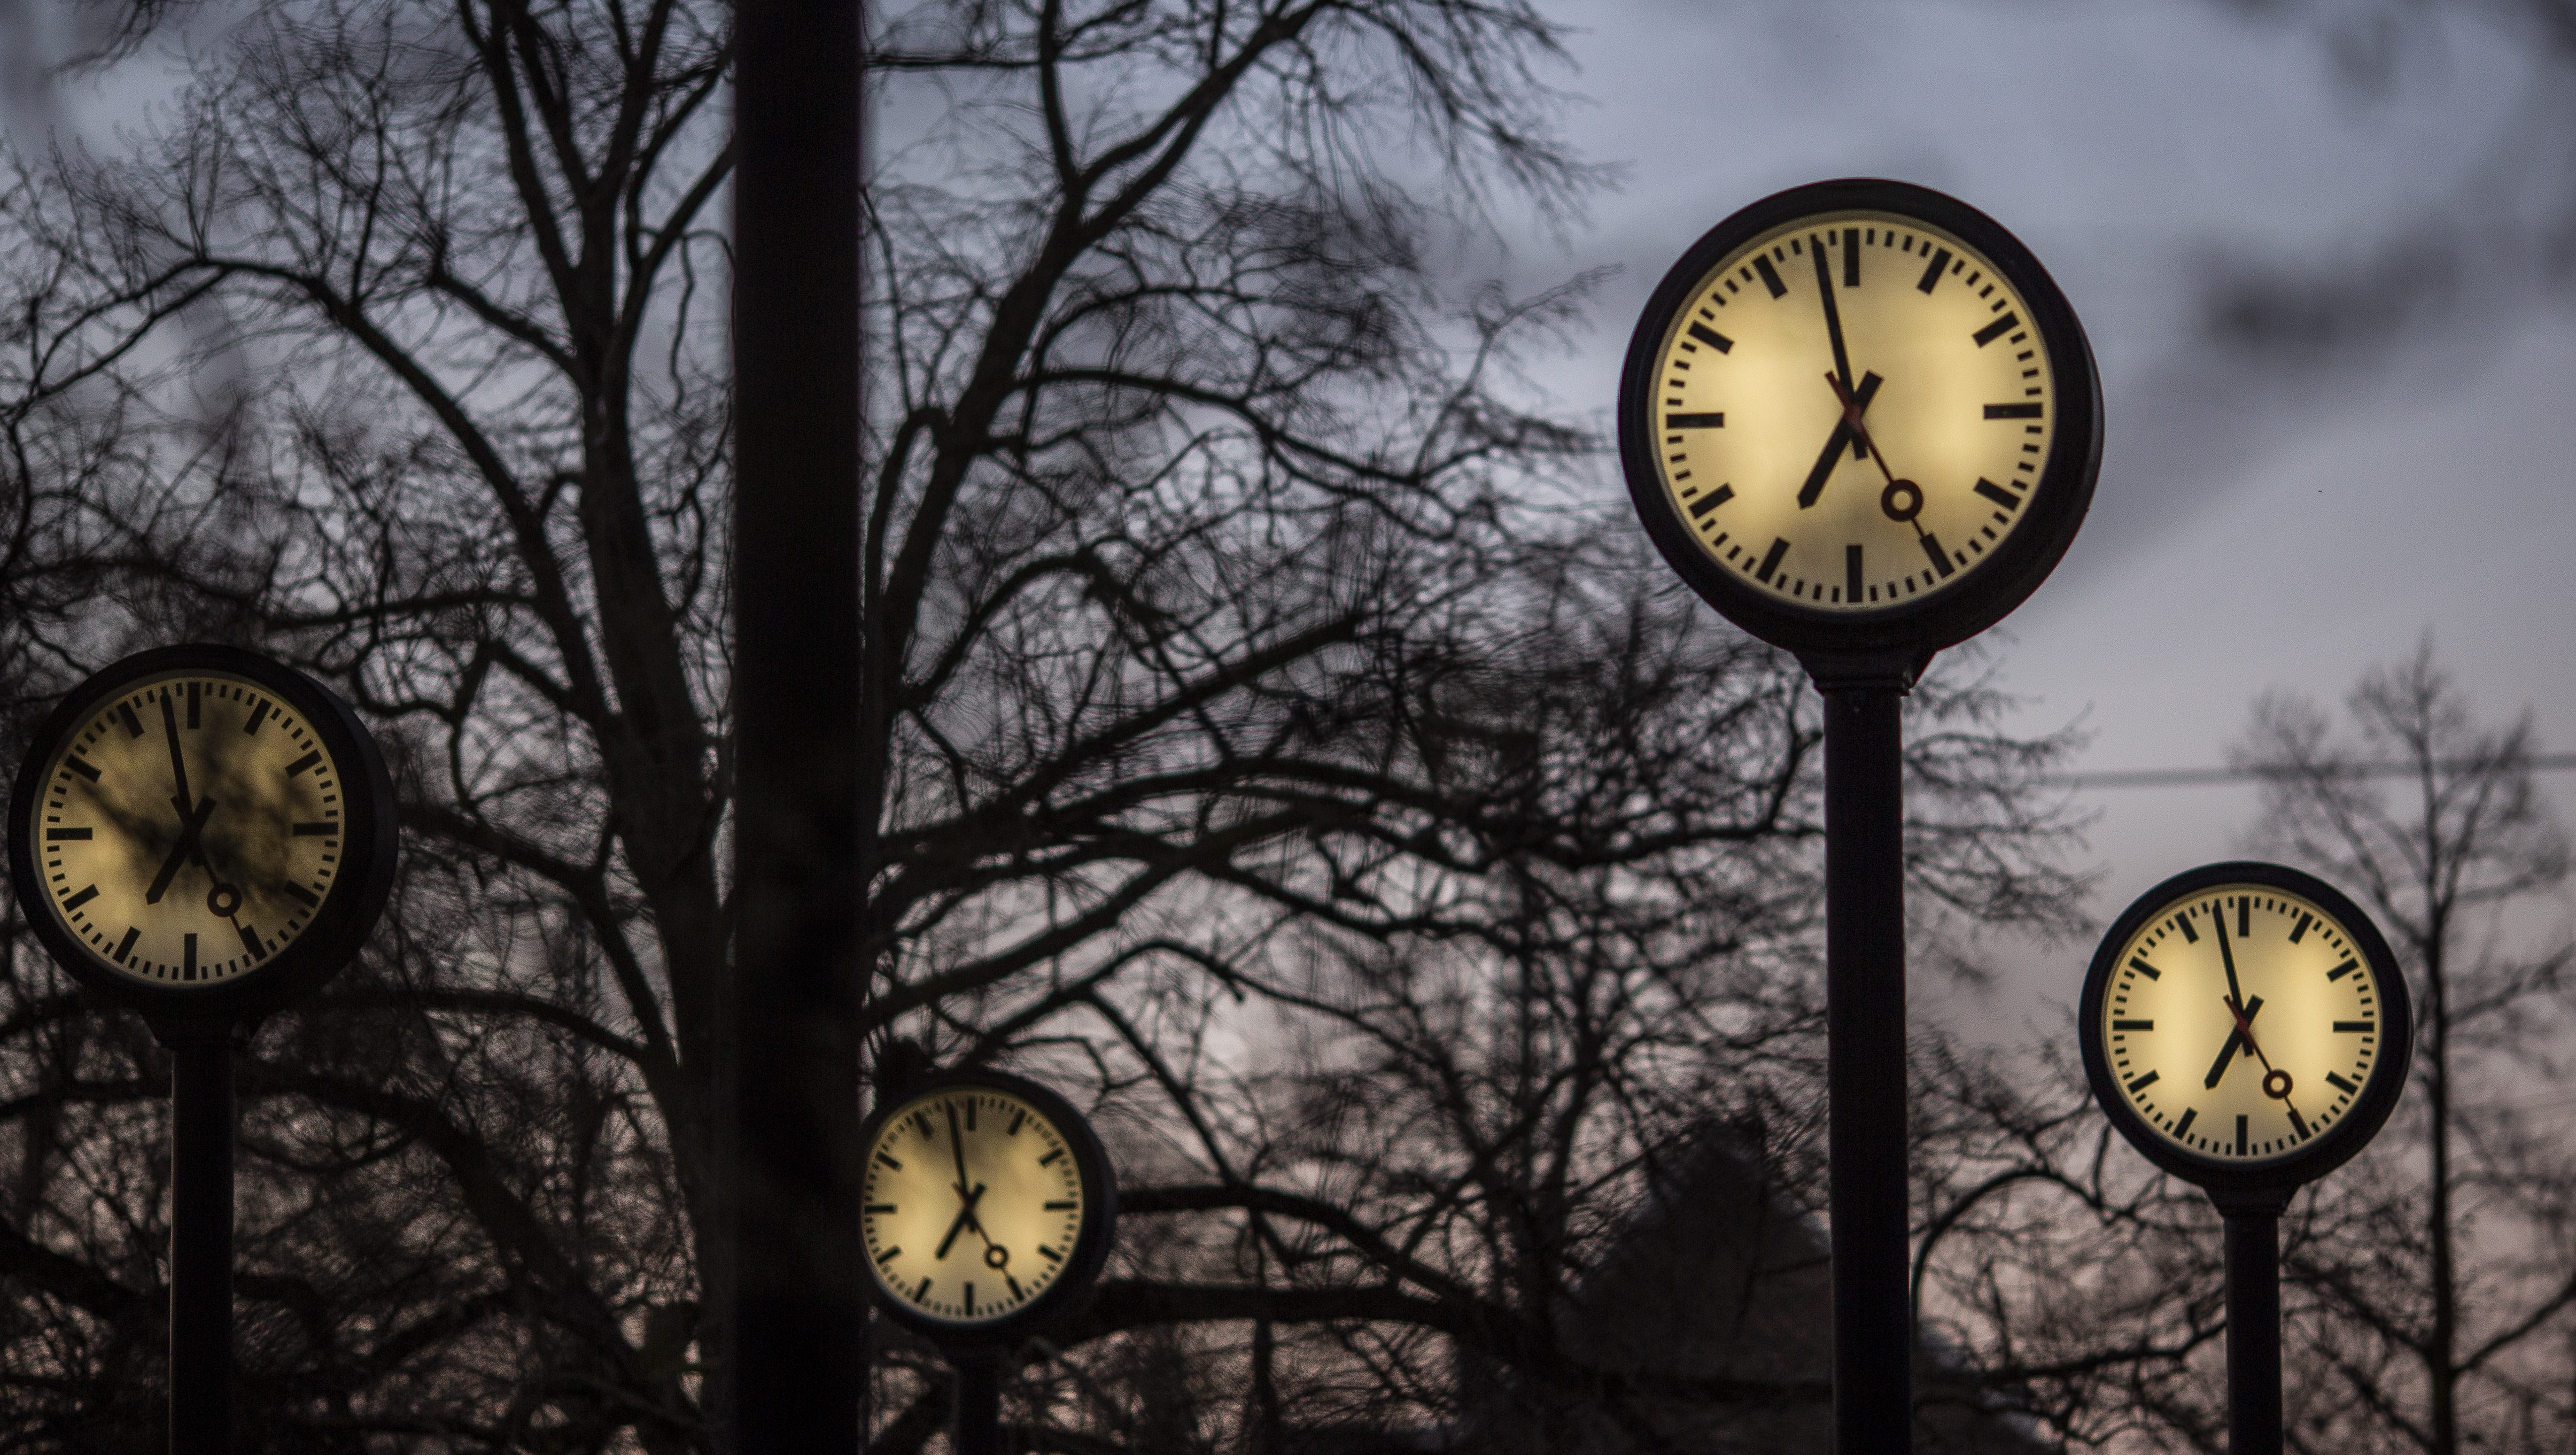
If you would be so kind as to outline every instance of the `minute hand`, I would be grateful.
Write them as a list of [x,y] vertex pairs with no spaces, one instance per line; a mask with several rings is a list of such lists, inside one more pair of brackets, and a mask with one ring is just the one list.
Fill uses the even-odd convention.
[[1809,252],[1814,262],[1820,299],[1836,368],[1836,375],[1843,391],[1852,390],[1852,377],[1845,340],[1840,323],[1837,303],[1825,249],[1811,236]]
[[182,749],[171,696],[165,691],[160,703],[172,765],[176,801],[183,820],[191,815],[193,802],[189,788]]
[[1800,508],[1811,508],[1838,463],[1843,449],[1858,442],[1853,422],[1868,406],[1882,382],[1881,377],[1871,372],[1865,374],[1851,397],[1851,407],[1836,426],[1797,497]]
[[2226,929],[2223,903],[2211,913],[2212,926],[2216,930],[2232,1004],[2241,1008],[2246,1004],[2242,993],[2232,955],[2232,948]]

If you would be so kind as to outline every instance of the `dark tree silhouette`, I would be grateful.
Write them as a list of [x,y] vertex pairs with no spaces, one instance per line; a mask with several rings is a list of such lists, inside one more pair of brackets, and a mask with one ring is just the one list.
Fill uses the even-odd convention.
[[2311,704],[2280,696],[2261,701],[2240,757],[2265,768],[2265,811],[2256,841],[2349,885],[2399,950],[2419,1008],[2413,1089],[2393,1142],[2346,1194],[2322,1199],[2351,1236],[2312,1242],[2292,1268],[2338,1326],[2315,1354],[2352,1400],[2338,1424],[2371,1441],[2451,1455],[2468,1445],[2534,1442],[2540,1430],[2576,1428],[2564,1374],[2576,1322],[2576,1148],[2558,1131],[2561,1083],[2572,949],[2564,940],[2532,954],[2530,927],[2503,922],[2504,914],[2565,884],[2571,866],[2568,840],[2533,781],[2530,713],[2506,727],[2486,727],[2435,658],[2428,638],[2411,657],[2366,674],[2347,700],[2348,735]]
[[[1595,180],[1552,139],[1557,27],[1524,0],[949,0],[877,12],[882,129],[871,199],[874,432],[865,497],[865,809],[879,836],[864,1034],[1039,1069],[1096,1104],[1124,1160],[1137,1233],[1096,1305],[1030,1380],[1099,1390],[1250,1327],[1268,1429],[1320,1381],[1387,1419],[1442,1404],[1453,1349],[1565,1390],[1623,1393],[1553,1322],[1549,1292],[1580,1278],[1657,1159],[1718,1110],[1803,1105],[1790,1070],[1812,1054],[1815,715],[1794,667],[1713,627],[1591,499],[1597,443],[1526,399],[1513,360],[1577,318],[1587,280],[1529,298],[1447,288],[1429,259],[1497,199],[1569,215]],[[19,724],[75,674],[136,642],[202,635],[258,644],[336,682],[375,723],[398,767],[409,858],[404,888],[367,963],[261,1037],[247,1063],[242,1286],[248,1419],[261,1448],[698,1449],[698,1285],[709,1270],[711,983],[726,971],[725,102],[726,10],[685,0],[318,0],[250,6],[123,150],[17,158],[0,214],[7,278],[5,645]],[[162,1063],[136,1027],[83,1008],[20,941],[0,1013],[7,1438],[30,1448],[140,1448],[154,1429]],[[1966,678],[1918,699],[1915,883],[1925,912],[2061,921],[2063,824],[2028,788],[2057,746],[1999,737],[1992,688]],[[1028,1403],[1032,1438],[1103,1449],[1178,1395]],[[882,1350],[888,1446],[928,1435],[936,1393],[901,1344]],[[1665,1396],[1776,1401],[1813,1389],[1706,1380]],[[107,34],[109,55],[143,42],[163,6]]]
[[[2427,646],[2362,677],[2339,719],[2293,696],[2263,697],[2234,756],[2263,779],[2263,806],[2247,848],[2318,873],[2354,896],[2388,935],[2410,980],[2419,1025],[2410,1090],[2371,1149],[2295,1199],[2282,1220],[2287,1421],[2294,1450],[2553,1449],[2576,1428],[2566,1369],[2576,1341],[2576,1147],[2564,1130],[2570,943],[2551,913],[2569,873],[2569,844],[2534,781],[2532,722],[2484,725]],[[1968,1352],[1979,1382],[2075,1443],[2117,1449],[2224,1449],[2223,1276],[2217,1218],[2196,1188],[2149,1174],[2096,1113],[2072,1057],[2058,1056],[2054,1078],[2034,1078],[2001,1064],[1954,1058],[1923,1079],[1930,1118],[1946,1153],[1925,1158],[1933,1196],[1918,1272],[1931,1325]]]

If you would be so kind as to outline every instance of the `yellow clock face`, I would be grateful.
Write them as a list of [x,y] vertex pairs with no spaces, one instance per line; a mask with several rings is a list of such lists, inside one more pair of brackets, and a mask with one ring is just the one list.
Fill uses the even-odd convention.
[[1958,238],[1910,217],[1852,210],[1807,217],[1757,235],[1701,276],[1674,314],[1656,355],[1651,413],[1657,476],[1683,529],[1714,564],[1760,594],[1809,611],[1867,614],[1956,588],[2028,518],[2057,426],[2050,359],[2029,305],[1983,254]]
[[2387,995],[2368,955],[2326,909],[2301,895],[2263,884],[2226,884],[2192,892],[2161,908],[2123,943],[2103,993],[2096,1032],[2118,1095],[2154,1135],[2202,1162],[2253,1164],[2293,1155],[2341,1122],[2361,1100],[2386,1051],[2381,1033]]
[[42,913],[51,914],[96,964],[137,982],[179,990],[222,985],[259,971],[312,925],[340,877],[345,809],[342,768],[309,722],[259,683],[218,672],[181,671],[143,678],[96,708],[56,746],[28,803],[27,843],[40,855]]
[[927,1318],[962,1327],[1002,1320],[1026,1308],[1056,1284],[1076,1255],[1090,1209],[1077,1156],[1064,1130],[1023,1099],[988,1087],[958,1087],[929,1092],[897,1108],[879,1124],[865,1169],[862,1229],[874,1275],[885,1295]]

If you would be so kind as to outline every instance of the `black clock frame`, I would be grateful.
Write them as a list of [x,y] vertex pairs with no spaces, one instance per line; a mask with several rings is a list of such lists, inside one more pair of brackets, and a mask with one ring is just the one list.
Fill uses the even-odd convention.
[[[63,697],[39,727],[18,773],[8,809],[7,841],[12,885],[26,920],[54,959],[93,995],[167,1026],[246,1025],[309,992],[353,960],[379,919],[392,885],[398,854],[396,807],[389,773],[372,737],[343,699],[306,674],[257,653],[222,644],[196,643],[154,648],[122,658],[88,677]],[[43,775],[65,740],[101,707],[146,678],[176,672],[227,674],[257,683],[309,724],[341,769],[345,832],[332,890],[305,930],[266,962],[230,979],[189,987],[153,985],[110,969],[42,903],[41,849],[30,840],[35,815],[22,810],[43,792]]]
[[872,1149],[885,1125],[925,1098],[963,1090],[984,1090],[1017,1097],[1057,1127],[1075,1161],[1088,1213],[1064,1268],[1051,1286],[1025,1305],[996,1320],[967,1323],[936,1318],[911,1307],[886,1286],[874,1261],[868,1263],[869,1287],[880,1309],[890,1318],[955,1354],[994,1355],[1078,1313],[1088,1300],[1110,1251],[1117,1212],[1115,1178],[1104,1149],[1088,1120],[1059,1093],[1026,1078],[987,1068],[959,1068],[931,1073],[909,1081],[882,1099],[859,1129],[858,1147]]
[[[1921,659],[1987,629],[2027,599],[2063,557],[2089,509],[2102,453],[2102,406],[2097,367],[2080,321],[2051,277],[2026,247],[1992,218],[1953,197],[1912,184],[1880,179],[1841,179],[1799,186],[1759,200],[1720,222],[1687,250],[1650,296],[1631,339],[1619,387],[1617,435],[1627,487],[1650,538],[1681,578],[1726,618],[1758,638],[1799,653]],[[1955,236],[1981,252],[2023,298],[2048,350],[2056,431],[2022,523],[1956,587],[1868,611],[1830,610],[1783,602],[1745,583],[1705,553],[1670,499],[1657,471],[1656,383],[1665,336],[1712,269],[1736,248],[1772,228],[1803,218],[1859,210],[1906,216]]]
[[[2085,1071],[2095,1099],[2124,1138],[2158,1168],[2204,1188],[2224,1204],[2235,1201],[2271,1202],[2343,1165],[2376,1136],[2402,1095],[2414,1051],[2411,995],[2392,951],[2372,919],[2349,898],[2311,873],[2262,861],[2226,861],[2195,867],[2160,882],[2127,907],[2106,932],[2088,968],[2079,1006],[2079,1038]],[[2368,964],[2379,988],[2381,1053],[2350,1112],[2314,1140],[2272,1158],[2256,1162],[2210,1160],[2164,1141],[2127,1103],[2109,1061],[2101,1024],[2103,1004],[2122,949],[2134,934],[2172,909],[2175,902],[2218,887],[2241,884],[2269,887],[2302,897],[2324,908],[2349,935]]]

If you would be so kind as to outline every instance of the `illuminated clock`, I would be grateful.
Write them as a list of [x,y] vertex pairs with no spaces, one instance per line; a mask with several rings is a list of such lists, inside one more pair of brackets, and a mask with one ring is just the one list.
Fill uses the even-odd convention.
[[2131,905],[2105,936],[2087,974],[2078,1015],[2083,1058],[2096,1098],[2122,1133],[2158,1166],[2215,1190],[2294,1186],[2317,1178],[2355,1154],[2381,1127],[2403,1091],[2412,1046],[2409,996],[2392,954],[2371,920],[2345,896],[2312,875],[2269,863],[2233,862],[2205,866],[2166,880]]
[[266,1011],[331,974],[352,958],[380,915],[393,873],[397,834],[391,784],[372,738],[341,699],[303,674],[250,652],[202,643],[146,651],[108,666],[69,692],[41,727],[17,777],[9,824],[10,869],[21,910],[54,958],[89,987],[149,1016],[231,1018]]
[[861,1226],[873,1283],[882,1306],[901,1321],[941,1341],[1000,1342],[1032,1333],[1079,1305],[1106,1260],[1115,1213],[1114,1181],[1102,1149],[1084,1118],[1063,1098],[1032,1082],[996,1071],[944,1072],[911,1084],[872,1116],[861,1137],[866,1153]]
[[1619,392],[1619,442],[1630,494],[1654,542],[1684,579],[1731,620],[1759,637],[1798,651],[1937,650],[1988,627],[2033,591],[2064,553],[2089,505],[2101,454],[2100,392],[2089,345],[2073,311],[2029,250],[1985,215],[1940,193],[1892,181],[1845,180],[1803,186],[1757,202],[1717,226],[1686,252],[1652,296],[1633,335]]

